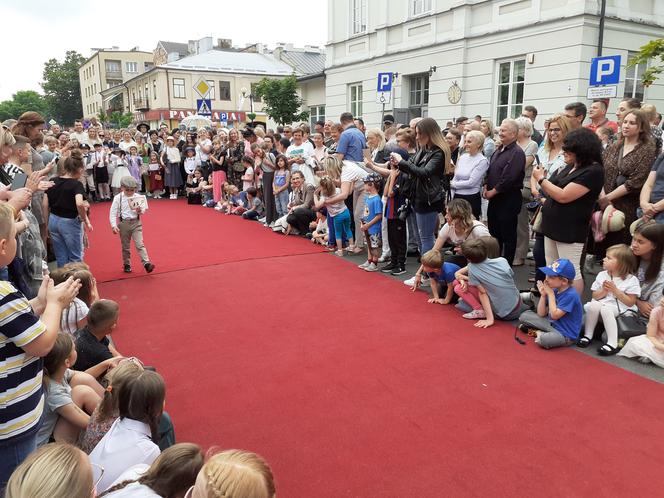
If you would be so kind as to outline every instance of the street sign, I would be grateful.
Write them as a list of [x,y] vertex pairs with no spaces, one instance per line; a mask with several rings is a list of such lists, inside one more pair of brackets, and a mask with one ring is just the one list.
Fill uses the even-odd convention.
[[196,83],[193,88],[203,99],[207,96],[211,89],[210,85],[208,84],[206,80],[201,77]]
[[376,102],[379,104],[386,104],[391,102],[391,98],[393,78],[393,74],[390,72],[386,72],[382,73],[378,73],[377,82],[377,87]]
[[223,122],[229,121],[228,120],[228,114],[224,112],[220,112],[222,113],[219,113],[219,120]]
[[601,86],[589,87],[587,93],[587,100],[603,99],[614,98],[617,96],[617,85],[609,85],[605,86]]
[[197,99],[197,104],[196,108],[197,110],[197,114],[204,116],[210,116],[212,115],[211,106],[211,99]]
[[621,56],[617,55],[618,56],[606,56],[593,58],[591,62],[591,66],[589,82],[590,86],[611,85],[615,85],[619,83],[620,77],[620,70]]

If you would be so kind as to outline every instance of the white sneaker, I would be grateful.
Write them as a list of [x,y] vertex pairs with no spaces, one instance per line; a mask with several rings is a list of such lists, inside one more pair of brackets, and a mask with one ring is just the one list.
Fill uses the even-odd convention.
[[266,217],[262,217],[258,219],[259,222],[264,223],[265,223],[266,219]]
[[378,266],[375,263],[371,262],[364,270],[368,272],[375,272],[379,270]]
[[[430,281],[429,277],[425,276],[421,277],[420,287],[430,287]],[[415,283],[416,277],[414,276],[404,281],[403,284],[411,287],[416,284]]]
[[272,222],[267,226],[272,229],[273,227],[274,229],[275,223],[275,222]]
[[486,315],[484,311],[482,310],[472,310],[471,312],[463,314],[462,317],[466,319],[485,319]]
[[414,276],[404,281],[403,282],[404,285],[412,287],[415,283],[416,277]]
[[214,210],[219,211],[223,210],[222,209],[222,207],[217,205],[217,206],[214,207]]
[[363,263],[359,265],[358,264],[358,268],[363,269],[365,269],[370,266],[371,263],[368,260]]

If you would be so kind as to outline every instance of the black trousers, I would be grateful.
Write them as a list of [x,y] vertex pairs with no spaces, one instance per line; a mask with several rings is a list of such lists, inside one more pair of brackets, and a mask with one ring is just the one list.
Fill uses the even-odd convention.
[[267,172],[263,171],[263,192],[266,222],[268,225],[276,221],[277,217],[276,207],[273,191],[274,171]]
[[295,210],[287,216],[286,220],[293,228],[297,229],[299,233],[303,235],[309,231],[309,225],[312,221],[316,219],[316,214],[313,210],[305,208],[300,208]]
[[500,193],[489,200],[488,213],[488,227],[491,235],[497,239],[500,247],[501,255],[512,265],[516,250],[518,216],[521,208],[522,201],[521,190],[516,190],[510,192]]
[[396,219],[387,219],[387,231],[391,257],[391,262],[392,266],[401,266],[405,265],[407,250],[407,236],[406,221],[396,218]]
[[481,195],[479,192],[475,194],[466,195],[462,194],[455,194],[453,199],[464,199],[466,200],[471,204],[472,212],[476,219],[479,220],[481,216]]

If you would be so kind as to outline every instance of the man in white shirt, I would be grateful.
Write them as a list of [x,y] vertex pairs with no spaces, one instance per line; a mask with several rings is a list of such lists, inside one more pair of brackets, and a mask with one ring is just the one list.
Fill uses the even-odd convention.
[[150,262],[143,240],[143,229],[140,216],[148,210],[147,199],[143,195],[135,195],[138,184],[132,176],[126,176],[121,179],[121,192],[114,197],[110,211],[110,224],[114,234],[120,234],[124,272],[131,273],[131,262],[130,243],[132,239],[147,273],[151,273],[156,266]]
[[83,124],[81,121],[74,121],[74,131],[70,133],[69,137],[70,139],[74,138],[78,140],[79,144],[86,144],[90,145],[89,142],[89,138],[87,132],[84,131]]

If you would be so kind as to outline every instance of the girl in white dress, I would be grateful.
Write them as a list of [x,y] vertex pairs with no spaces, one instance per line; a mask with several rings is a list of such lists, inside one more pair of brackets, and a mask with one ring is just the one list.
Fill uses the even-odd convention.
[[131,176],[129,169],[128,169],[125,157],[125,153],[123,150],[119,150],[115,153],[117,156],[117,160],[111,181],[111,185],[114,195],[117,195],[120,191],[121,186],[120,182],[123,177],[127,176]]
[[651,311],[646,334],[630,338],[618,354],[618,356],[622,356],[630,358],[636,358],[643,363],[653,363],[658,366],[664,368],[664,296],[660,301],[658,306],[654,307]]

